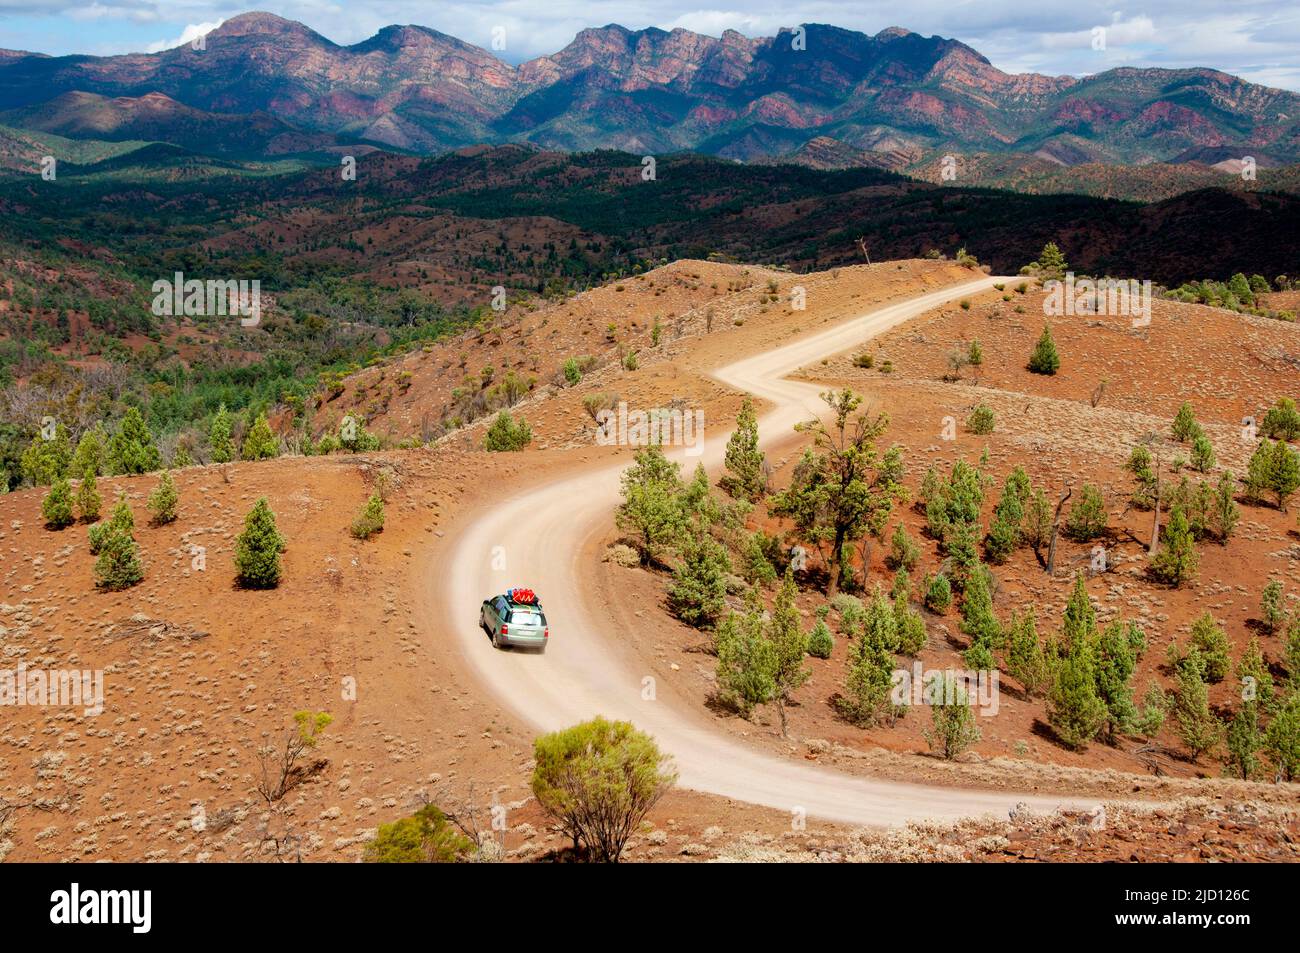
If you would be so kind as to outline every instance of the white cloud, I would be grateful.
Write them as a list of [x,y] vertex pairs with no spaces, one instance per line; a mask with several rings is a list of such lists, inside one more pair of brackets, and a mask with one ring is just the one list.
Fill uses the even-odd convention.
[[148,53],[155,53],[187,44],[219,27],[224,20],[216,20],[218,21],[187,25],[177,39],[157,41],[148,45],[144,51]]

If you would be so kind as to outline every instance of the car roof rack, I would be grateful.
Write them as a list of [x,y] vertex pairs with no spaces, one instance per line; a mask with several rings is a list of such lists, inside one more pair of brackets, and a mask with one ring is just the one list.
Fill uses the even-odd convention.
[[506,591],[505,596],[508,602],[513,605],[534,606],[540,609],[541,607],[540,600],[534,591],[530,589],[521,587],[512,587]]

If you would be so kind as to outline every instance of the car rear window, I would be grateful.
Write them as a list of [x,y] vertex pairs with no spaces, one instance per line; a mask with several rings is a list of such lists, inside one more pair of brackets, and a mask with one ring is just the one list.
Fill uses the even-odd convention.
[[546,622],[543,614],[532,609],[520,608],[517,607],[512,610],[510,617],[510,621],[517,624],[532,625],[540,625],[544,626]]

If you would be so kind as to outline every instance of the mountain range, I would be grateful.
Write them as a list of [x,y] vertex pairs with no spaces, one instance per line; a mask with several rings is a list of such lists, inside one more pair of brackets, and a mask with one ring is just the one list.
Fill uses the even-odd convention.
[[389,26],[354,46],[339,46],[297,22],[256,11],[231,18],[206,36],[201,50],[185,45],[159,53],[96,57],[0,52],[0,125],[78,139],[164,141],[209,155],[261,157],[329,152],[362,144],[429,155],[474,144],[526,143],[553,150],[616,149],[637,154],[695,151],[743,161],[783,161],[904,169],[930,162],[942,152],[1023,154],[1058,166],[1197,162],[1252,155],[1264,166],[1300,161],[1300,96],[1207,68],[1173,70],[1121,68],[1086,77],[1004,73],[963,42],[891,28],[872,35],[814,23],[762,39],[728,31],[716,38],[681,29],[632,31],[616,25],[583,30],[562,51],[513,66],[486,50],[423,26]]

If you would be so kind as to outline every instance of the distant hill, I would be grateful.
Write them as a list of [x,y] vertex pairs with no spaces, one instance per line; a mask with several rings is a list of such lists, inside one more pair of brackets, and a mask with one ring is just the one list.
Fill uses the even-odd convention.
[[1223,189],[1231,191],[1286,191],[1300,194],[1300,165],[1277,167],[1270,162],[1257,165],[1256,177],[1252,180],[1242,178],[1240,157],[1236,160],[1216,160],[1218,164],[1206,163],[1207,153],[1175,163],[1154,163],[1132,166],[1092,163],[1070,166],[1039,157],[1002,153],[981,153],[953,156],[954,179],[943,179],[944,157],[936,154],[904,170],[907,174],[935,184],[955,184],[1003,189],[1030,194],[1057,194],[1068,193],[1145,202],[1158,201],[1201,189]]
[[682,30],[631,30],[615,25],[583,30],[563,50],[513,67],[477,46],[422,26],[388,26],[363,43],[341,47],[302,25],[264,12],[234,16],[208,35],[203,50],[184,45],[164,52],[105,57],[0,54],[0,106],[10,124],[96,138],[157,138],[213,154],[238,154],[241,148],[273,155],[321,146],[320,136],[367,141],[414,152],[435,153],[479,143],[525,142],[556,150],[618,149],[640,155],[692,150],[750,162],[790,156],[821,169],[852,164],[899,168],[944,151],[1033,155],[1062,165],[1174,163],[1210,150],[1221,159],[1252,154],[1264,163],[1293,164],[1300,160],[1300,95],[1250,83],[1214,69],[1116,69],[1085,78],[1004,73],[959,41],[892,28],[873,35],[813,23],[760,39],[729,31],[716,38]]
[[337,144],[335,136],[327,133],[304,133],[264,112],[242,115],[219,114],[189,107],[162,93],[150,92],[138,97],[110,97],[74,90],[46,101],[0,112],[0,122],[33,131],[54,133],[67,138],[86,138],[110,141],[138,140],[166,142],[202,154],[232,156],[273,156],[322,150]]

